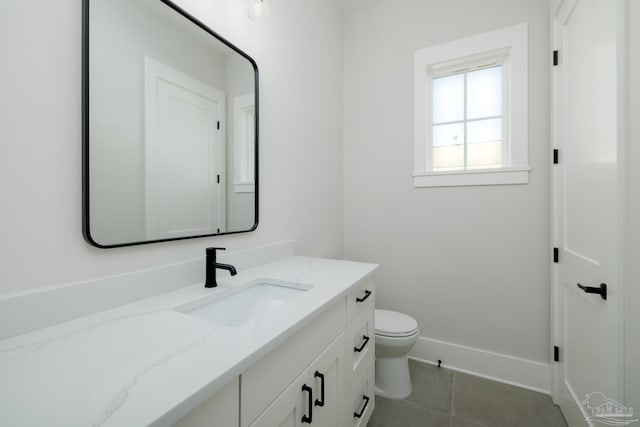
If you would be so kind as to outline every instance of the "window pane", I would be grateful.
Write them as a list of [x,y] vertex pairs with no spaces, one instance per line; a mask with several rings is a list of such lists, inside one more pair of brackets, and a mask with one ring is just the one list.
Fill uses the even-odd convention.
[[432,149],[433,157],[433,171],[444,170],[464,169],[464,126],[461,122],[457,124],[443,125],[433,126],[433,145]]
[[464,144],[464,123],[455,123],[457,124],[437,125],[433,126],[433,146],[442,146],[451,145]]
[[458,75],[436,78],[432,80],[433,96],[432,108],[433,114],[432,120],[434,124],[446,122],[464,120],[464,74],[458,74]]
[[494,141],[502,141],[502,119],[489,119],[485,120],[471,121],[467,123],[467,139],[468,143],[480,143]]
[[472,119],[502,115],[502,66],[498,66],[467,73],[467,119]]
[[467,124],[467,140],[468,142],[467,155],[468,168],[482,168],[501,167],[502,163],[502,119],[492,119],[469,122]]

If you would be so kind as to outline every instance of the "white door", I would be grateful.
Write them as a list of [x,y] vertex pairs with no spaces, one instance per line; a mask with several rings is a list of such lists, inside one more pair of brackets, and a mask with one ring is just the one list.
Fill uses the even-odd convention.
[[[620,302],[621,290],[619,270],[618,145],[617,117],[618,101],[617,74],[617,0],[564,0],[557,2],[554,19],[554,44],[558,52],[558,64],[553,70],[554,125],[553,129],[554,145],[559,149],[558,164],[554,166],[554,240],[559,249],[559,259],[553,270],[553,344],[560,347],[559,362],[554,364],[554,399],[560,406],[570,426],[603,425],[594,422],[603,418],[592,418],[595,412],[624,403],[623,391]],[[601,291],[601,284],[606,284],[606,300],[602,295],[592,292]]]
[[225,101],[224,93],[175,70],[146,57],[146,95],[145,110],[146,114],[145,139],[146,161],[146,217],[148,238],[157,239],[218,233],[224,231],[224,189],[223,180],[224,158],[224,139],[223,132]]

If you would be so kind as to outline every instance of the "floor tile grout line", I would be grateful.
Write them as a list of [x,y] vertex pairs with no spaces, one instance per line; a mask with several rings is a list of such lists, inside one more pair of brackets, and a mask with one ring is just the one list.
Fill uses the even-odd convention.
[[450,408],[449,407],[450,418],[450,427],[453,427],[453,415],[454,417],[453,410],[454,397],[455,387],[455,371],[452,371],[451,395]]
[[473,425],[473,426],[482,427],[488,427],[487,425],[477,420],[473,419],[458,415],[459,416],[455,416],[459,419],[467,422]]

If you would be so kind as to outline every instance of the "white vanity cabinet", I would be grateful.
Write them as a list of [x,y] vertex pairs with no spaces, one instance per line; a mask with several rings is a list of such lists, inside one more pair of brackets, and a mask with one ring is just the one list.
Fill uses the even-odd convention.
[[302,427],[307,426],[330,427],[365,426],[374,407],[373,378],[374,338],[373,334],[374,292],[373,277],[368,277],[344,298],[327,310],[316,319],[241,375],[241,408],[240,427]]

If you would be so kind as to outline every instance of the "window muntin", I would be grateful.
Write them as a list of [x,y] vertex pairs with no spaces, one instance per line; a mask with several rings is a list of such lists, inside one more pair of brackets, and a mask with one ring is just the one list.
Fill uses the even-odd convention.
[[504,117],[506,93],[504,63],[465,64],[465,68],[446,72],[435,72],[429,82],[431,86],[431,136],[430,140],[431,162],[430,169],[435,172],[503,167],[507,144]]

